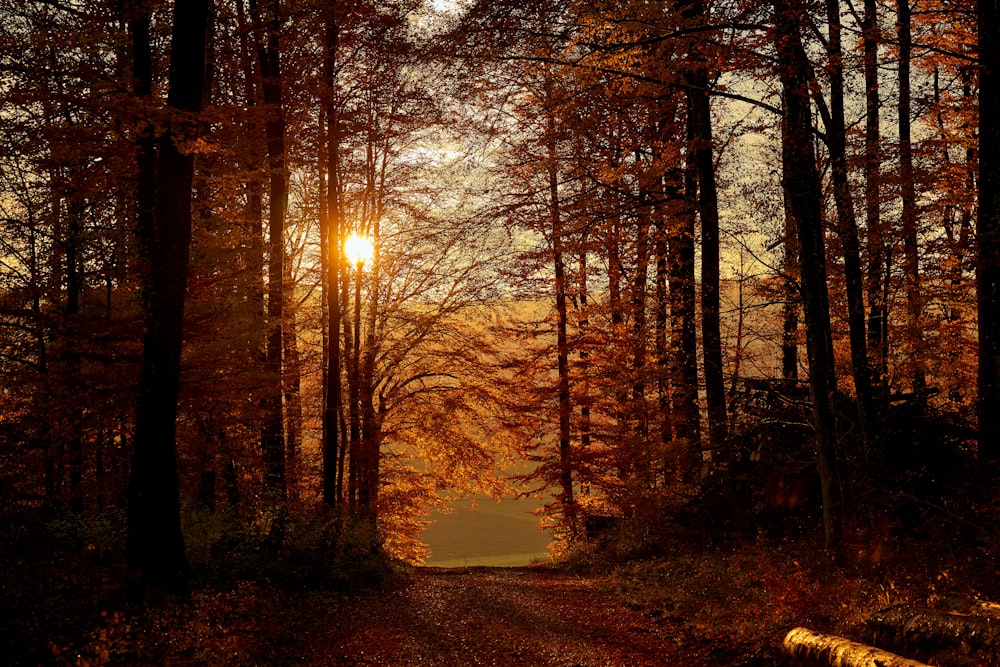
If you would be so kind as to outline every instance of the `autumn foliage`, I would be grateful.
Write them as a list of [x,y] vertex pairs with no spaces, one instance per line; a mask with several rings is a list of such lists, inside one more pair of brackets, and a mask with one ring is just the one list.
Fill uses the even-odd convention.
[[[480,0],[466,3],[244,0],[0,2],[0,516],[18,545],[53,539],[77,558],[127,570],[146,586],[184,592],[193,583],[263,580],[339,587],[351,578],[379,580],[396,560],[416,565],[428,554],[419,537],[430,511],[456,495],[536,495],[560,556],[654,560],[679,543],[804,540],[837,565],[877,566],[885,555],[933,543],[964,563],[991,563],[997,546],[996,456],[1000,434],[1000,259],[995,6],[940,1],[844,3],[834,0],[608,2]],[[807,614],[817,581],[794,593],[766,580],[767,607]],[[344,247],[348,238],[367,238],[366,255]]]

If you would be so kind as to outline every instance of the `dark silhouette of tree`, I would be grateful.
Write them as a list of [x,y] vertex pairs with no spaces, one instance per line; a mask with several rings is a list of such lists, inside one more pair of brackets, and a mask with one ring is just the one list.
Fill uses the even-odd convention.
[[262,398],[263,422],[261,449],[265,467],[265,486],[270,503],[282,514],[286,500],[286,449],[281,384],[282,378],[284,307],[285,218],[287,207],[288,176],[286,169],[285,121],[282,92],[280,37],[281,7],[279,0],[264,0],[261,8],[255,0],[251,0],[250,5],[257,45],[261,85],[261,101],[264,107],[269,187],[268,200],[267,334],[266,339],[265,372],[267,376]]
[[774,0],[775,45],[781,65],[779,69],[784,113],[782,124],[782,182],[796,227],[799,248],[802,300],[804,310],[813,420],[816,436],[817,460],[822,496],[825,543],[827,548],[835,547],[839,539],[839,501],[835,479],[835,431],[831,401],[834,389],[833,351],[827,290],[826,261],[823,232],[822,195],[813,141],[809,87],[811,78],[809,61],[801,40],[801,31],[806,17],[803,4],[798,0]]
[[179,0],[174,6],[167,105],[170,125],[157,139],[156,184],[150,237],[143,245],[149,249],[148,269],[143,282],[143,301],[146,314],[146,331],[143,341],[143,359],[136,415],[134,448],[129,487],[127,546],[128,563],[150,584],[176,590],[186,587],[187,565],[179,514],[175,438],[184,306],[189,261],[192,220],[192,187],[195,157],[192,144],[204,93],[210,0]]
[[978,242],[976,268],[979,318],[977,415],[979,423],[979,454],[984,461],[992,461],[1000,457],[1000,6],[993,0],[980,0],[977,5],[980,73],[979,82],[979,185],[977,238]]

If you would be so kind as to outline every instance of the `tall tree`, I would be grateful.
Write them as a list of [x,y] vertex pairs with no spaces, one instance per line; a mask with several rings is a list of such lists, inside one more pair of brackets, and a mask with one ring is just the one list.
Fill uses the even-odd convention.
[[265,112],[265,135],[267,148],[269,183],[268,209],[267,332],[265,366],[267,378],[262,400],[264,409],[261,447],[265,468],[265,487],[271,504],[281,511],[286,499],[286,451],[281,387],[283,348],[285,221],[288,198],[288,175],[286,169],[285,120],[282,91],[280,39],[281,25],[281,0],[263,0],[264,7],[259,9],[257,0],[251,0],[250,7],[254,16],[258,45],[258,61],[261,77],[261,98]]
[[572,408],[570,392],[567,294],[568,288],[565,261],[566,234],[561,203],[560,189],[558,143],[559,137],[555,114],[557,103],[553,89],[553,74],[547,67],[544,74],[544,107],[546,111],[546,126],[544,135],[547,184],[547,212],[551,221],[550,238],[554,275],[554,284],[557,322],[556,321],[559,434],[558,439],[560,492],[559,499],[572,529],[575,518],[575,500],[573,488],[573,460],[571,446],[571,420]]
[[332,507],[341,501],[343,472],[339,465],[341,448],[344,444],[339,437],[338,417],[341,405],[342,373],[340,346],[341,306],[339,290],[341,271],[341,224],[343,213],[340,154],[341,146],[341,119],[336,97],[338,78],[337,54],[340,30],[337,2],[331,1],[326,8],[324,31],[324,73],[325,83],[324,116],[326,120],[326,200],[322,231],[323,296],[327,306],[327,324],[324,340],[327,361],[324,376],[323,443],[323,501]]
[[832,338],[830,324],[826,274],[826,260],[823,232],[822,195],[814,148],[809,90],[811,79],[810,65],[801,38],[805,16],[802,0],[775,0],[773,4],[777,55],[782,64],[779,68],[784,113],[782,121],[782,183],[796,226],[799,249],[802,298],[805,317],[809,374],[823,510],[823,523],[826,548],[834,548],[839,538],[838,503],[835,485],[835,438],[832,401],[834,387]]
[[865,0],[862,29],[864,60],[865,102],[865,134],[864,163],[865,185],[865,223],[866,227],[868,316],[867,329],[869,353],[872,359],[872,381],[881,401],[887,390],[888,336],[885,287],[887,274],[885,242],[882,226],[881,211],[880,105],[879,90],[879,29],[877,0]]
[[[701,276],[702,340],[709,433],[712,450],[721,453],[726,445],[728,427],[722,357],[720,325],[720,239],[718,199],[713,151],[713,139],[707,55],[702,40],[692,41],[694,69],[688,74],[688,121],[690,128],[690,150],[697,175],[698,209],[702,234],[701,257]],[[704,0],[686,0],[684,13],[697,24],[696,30],[704,29],[708,23],[708,11]]]
[[899,49],[899,84],[898,113],[901,213],[901,233],[903,244],[903,267],[907,317],[906,338],[906,353],[912,364],[910,375],[913,392],[921,397],[926,385],[926,380],[923,361],[924,354],[921,318],[922,304],[920,283],[917,208],[911,132],[911,58],[912,48],[910,0],[898,0],[897,22]]
[[982,460],[993,461],[1000,457],[1000,4],[995,0],[979,0],[977,7],[980,75],[979,92],[979,179],[976,271],[979,333],[978,346],[978,399],[977,404],[979,453]]
[[841,242],[844,261],[845,286],[847,294],[849,332],[853,375],[857,402],[858,425],[862,440],[867,440],[868,422],[874,412],[871,394],[871,381],[868,357],[865,318],[864,291],[857,224],[849,182],[848,174],[841,14],[839,0],[826,0],[828,30],[827,48],[830,96],[829,112],[824,114],[827,145],[829,149],[837,220],[837,232]]
[[211,0],[179,0],[174,4],[167,106],[171,112],[166,130],[157,139],[156,185],[150,236],[143,245],[149,250],[148,269],[143,284],[146,330],[143,342],[143,359],[136,414],[134,447],[129,488],[126,542],[128,562],[151,584],[172,589],[185,588],[188,569],[180,523],[176,460],[176,422],[184,307],[189,262],[192,221],[192,187],[195,157],[190,148],[198,125],[193,116],[202,109]]

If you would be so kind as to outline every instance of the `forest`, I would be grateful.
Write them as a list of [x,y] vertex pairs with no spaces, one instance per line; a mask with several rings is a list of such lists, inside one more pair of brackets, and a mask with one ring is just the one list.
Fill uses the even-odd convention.
[[[244,662],[205,652],[173,654],[150,638],[166,626],[196,642],[221,641],[178,620],[239,597],[285,610],[304,589],[356,619],[343,591],[402,586],[429,554],[420,537],[434,509],[475,494],[540,498],[539,526],[552,536],[552,577],[583,571],[661,625],[681,618],[702,654],[647,664],[780,664],[764,625],[840,630],[892,600],[947,604],[993,627],[985,649],[965,640],[965,662],[913,648],[927,664],[996,664],[1000,659],[998,588],[1000,433],[1000,6],[990,0],[171,0],[0,0],[0,535],[2,652],[19,664],[460,664],[281,657],[279,644]],[[746,596],[730,610],[676,596],[723,573],[732,590],[767,590],[770,602]],[[725,637],[698,632],[723,622],[710,614],[745,613]],[[571,664],[524,657],[489,664]]]

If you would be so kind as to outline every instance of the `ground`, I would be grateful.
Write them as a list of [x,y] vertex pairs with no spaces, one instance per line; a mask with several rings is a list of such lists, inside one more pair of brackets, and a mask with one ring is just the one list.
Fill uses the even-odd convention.
[[[881,553],[880,562],[834,567],[806,545],[796,548],[761,541],[714,548],[676,547],[658,556],[614,564],[578,563],[569,566],[404,568],[347,591],[326,587],[272,583],[265,579],[197,584],[188,596],[175,597],[136,592],[118,565],[69,567],[69,562],[20,561],[0,575],[0,655],[5,665],[324,665],[556,667],[638,665],[773,667],[787,664],[780,647],[783,635],[796,626],[854,638],[868,613],[895,604],[951,604],[960,597],[997,597],[995,573],[978,566],[963,571],[939,561]],[[953,664],[983,665],[996,663],[967,660]],[[986,588],[974,586],[975,575],[981,576]]]
[[379,590],[349,594],[311,590],[289,591],[256,584],[243,584],[227,591],[195,592],[187,602],[158,602],[137,615],[105,612],[103,623],[81,645],[57,647],[54,664],[132,664],[470,666],[575,666],[700,664],[679,658],[675,629],[626,606],[594,577],[544,567],[482,568],[417,568],[404,580]]
[[545,568],[457,568],[419,570],[408,585],[385,597],[369,598],[357,609],[327,656],[312,655],[315,664],[378,665],[547,665],[572,666],[677,664],[674,638],[669,630],[636,611],[631,611],[592,578]]

